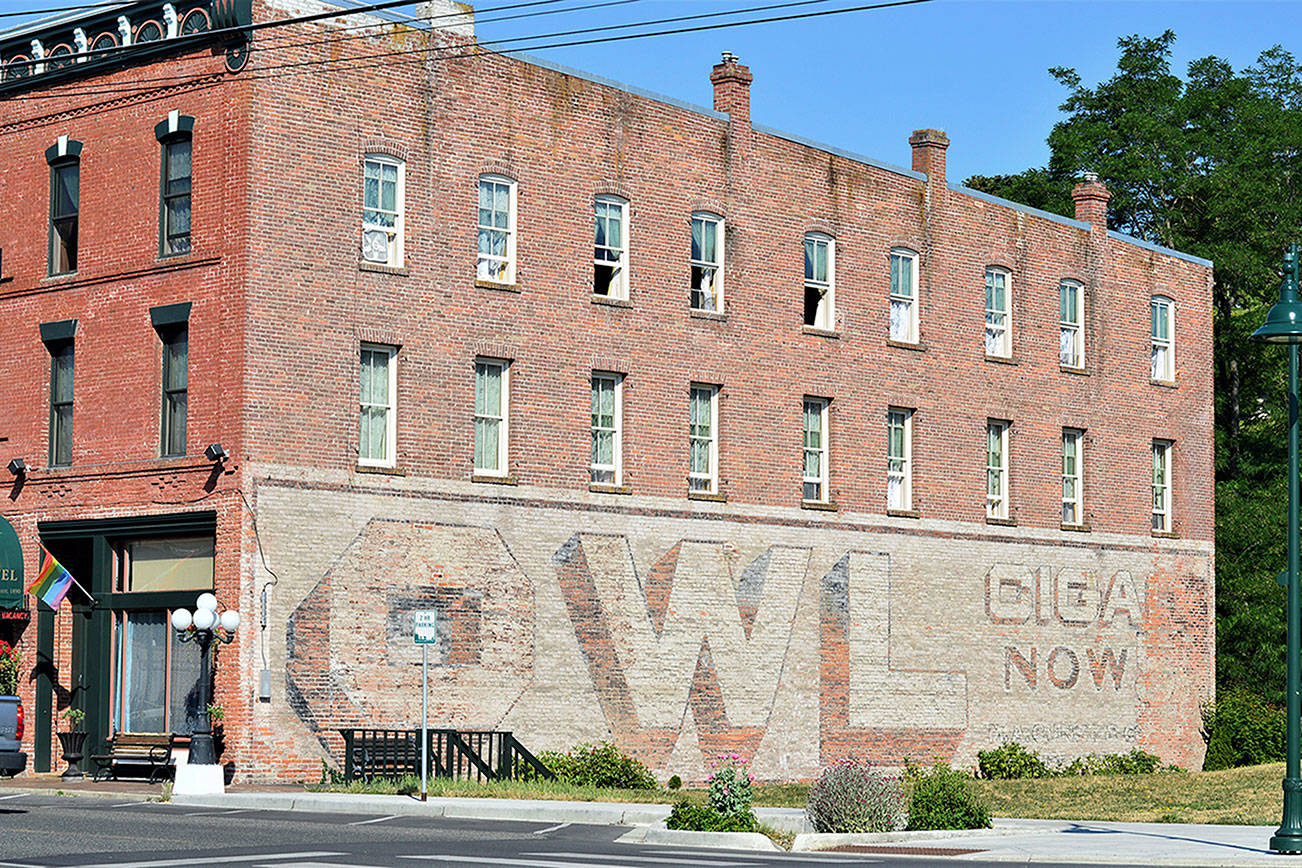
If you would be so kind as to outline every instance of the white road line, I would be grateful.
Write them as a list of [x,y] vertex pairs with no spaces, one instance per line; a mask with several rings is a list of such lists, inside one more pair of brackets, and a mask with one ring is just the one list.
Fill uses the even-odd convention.
[[207,816],[219,816],[236,814],[248,812],[255,809],[231,809],[233,810],[215,811],[205,811],[189,812],[182,815],[188,817]]
[[564,822],[557,825],[534,831],[533,834],[540,835],[566,828],[572,824],[568,822]]
[[383,822],[389,820],[396,818],[399,815],[388,815],[350,823],[347,825],[352,826],[357,826]]
[[269,853],[241,856],[208,857],[185,859],[172,859],[132,862],[115,861],[82,866],[77,868],[169,868],[173,866],[200,865],[211,865],[215,862],[224,863],[247,863],[272,860],[278,862],[282,860],[346,855],[338,852],[318,851],[305,852]]
[[[767,860],[790,861],[812,861],[821,864],[835,864],[839,863],[854,864],[862,864],[883,861],[879,858],[868,858],[875,854],[850,855],[842,853],[825,853],[818,851],[802,851],[800,852],[764,852],[763,858]],[[655,852],[668,855],[683,856],[700,856],[703,852],[699,849],[666,848]],[[924,846],[922,842],[918,842],[915,846]]]
[[[727,865],[753,865],[755,857],[742,856],[735,853],[721,853],[717,855],[697,850],[689,853],[670,854],[678,857],[670,864],[679,865],[722,866]],[[603,854],[603,858],[614,860],[621,864],[625,863],[648,862],[658,865],[666,864],[664,855],[656,853],[643,855],[621,854],[613,854],[607,857]],[[539,857],[593,858],[595,854],[587,853],[547,851],[532,853],[521,853],[520,856]],[[763,858],[767,859],[772,854],[764,852]],[[730,861],[742,858],[743,862]]]
[[[457,855],[433,855],[401,856],[397,858],[425,860],[461,864],[488,864],[500,866],[525,866],[525,868],[610,868],[627,858],[605,854],[578,854],[581,858],[601,860],[599,861],[551,861],[543,859],[512,859],[496,857],[477,857]],[[762,864],[753,860],[739,861],[711,861],[684,859],[667,860],[662,858],[657,861],[661,865],[691,865],[712,866],[712,868],[745,868]]]
[[149,804],[149,801],[144,800],[116,804],[109,806],[112,808],[119,808],[123,807],[136,805]]
[[[18,793],[4,796],[0,796],[0,800],[7,800],[11,799],[20,798],[30,795],[29,793]],[[0,863],[1,864],[12,864],[10,863]]]
[[44,868],[44,866],[36,865],[25,863],[0,862],[0,868]]
[[351,862],[345,865],[335,862],[324,862],[314,861],[300,862],[289,862],[261,863],[251,868],[387,868],[387,866],[370,865]]

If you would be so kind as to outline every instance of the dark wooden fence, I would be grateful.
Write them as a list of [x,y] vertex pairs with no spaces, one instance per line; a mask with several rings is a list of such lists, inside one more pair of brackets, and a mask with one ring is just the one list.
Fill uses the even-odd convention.
[[[429,729],[429,774],[433,777],[485,781],[502,780],[555,779],[555,775],[549,770],[509,732],[491,731],[460,731],[448,729]],[[345,744],[344,781],[394,778],[410,775],[419,776],[421,759],[420,730],[340,729]]]

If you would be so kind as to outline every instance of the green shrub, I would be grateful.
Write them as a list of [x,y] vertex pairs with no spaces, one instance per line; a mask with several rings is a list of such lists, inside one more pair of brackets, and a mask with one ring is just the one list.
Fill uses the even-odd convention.
[[682,784],[682,778],[676,774],[669,778],[667,785],[668,789],[673,790],[677,790],[681,788]]
[[620,752],[610,741],[596,744],[580,744],[567,753],[543,751],[538,754],[539,760],[563,782],[578,786],[640,790],[657,789],[657,783],[647,767],[636,759]]
[[1232,690],[1221,695],[1216,702],[1205,705],[1202,711],[1203,736],[1208,746],[1203,768],[1207,771],[1280,761],[1284,760],[1285,726],[1285,715],[1283,710],[1266,702],[1260,697],[1242,690]]
[[1037,778],[1049,776],[1051,772],[1036,752],[1027,749],[1018,742],[1006,742],[999,747],[986,751],[978,751],[978,768],[981,777],[989,779],[1006,779]]
[[1149,774],[1164,769],[1158,756],[1146,752],[1140,749],[1134,749],[1124,754],[1119,753],[1103,755],[1091,754],[1074,760],[1062,769],[1062,775],[1129,774]]
[[757,831],[758,823],[752,811],[748,809],[744,812],[725,816],[710,805],[696,805],[684,799],[675,804],[666,822],[666,828],[673,829],[699,831],[748,832]]
[[903,828],[905,823],[905,796],[897,778],[883,776],[874,771],[869,763],[856,760],[845,760],[825,770],[809,791],[806,812],[815,831],[821,833],[862,833],[895,831]]
[[946,763],[938,762],[928,772],[909,766],[910,776],[913,780],[913,790],[908,811],[907,830],[988,828],[990,824],[989,810],[974,790],[971,776],[964,772],[953,769]]

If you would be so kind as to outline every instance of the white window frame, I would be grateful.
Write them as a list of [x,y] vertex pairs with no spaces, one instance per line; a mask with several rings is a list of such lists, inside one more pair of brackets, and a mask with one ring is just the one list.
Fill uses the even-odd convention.
[[[363,160],[362,223],[362,258],[366,263],[394,267],[402,267],[405,230],[405,162],[389,155],[378,153],[366,153]],[[368,207],[366,191],[369,170],[372,165],[379,167],[392,167],[396,169],[394,211],[388,211],[380,206],[383,200],[382,189],[384,182],[382,176],[378,179],[380,186],[380,197],[373,207]],[[385,254],[383,258],[375,256],[367,237],[374,239],[383,236],[385,247]],[[393,226],[387,226],[383,222],[367,219],[369,214],[390,214],[393,220]]]
[[[1151,362],[1151,378],[1156,381],[1167,383],[1174,382],[1175,378],[1175,301],[1169,297],[1163,296],[1152,296],[1150,304]],[[1163,320],[1166,327],[1166,338],[1161,338],[1157,333],[1158,322]],[[1159,353],[1165,349],[1164,364],[1159,362]]]
[[[398,346],[370,343],[361,343],[359,350],[358,360],[359,384],[359,418],[358,465],[363,466],[392,468],[396,466],[397,373]],[[361,378],[364,372],[362,357],[368,353],[386,356],[388,401],[383,404],[373,401],[369,403],[361,403]],[[361,432],[365,419],[365,411],[368,407],[375,408],[383,408],[385,415],[385,453],[382,457],[364,456]]]
[[[694,229],[697,222],[713,227],[715,238],[715,260],[706,260],[702,250],[700,259],[693,255],[690,262],[692,273],[690,283],[689,302],[694,310],[718,313],[725,311],[724,302],[725,222],[722,216],[712,212],[698,211],[692,213],[689,228],[689,247],[691,239],[690,229]],[[711,288],[713,306],[706,306],[703,287],[697,285],[694,272],[699,269],[704,277],[704,269],[713,269],[713,278]]]
[[[986,468],[986,518],[1003,520],[1009,518],[1009,468],[1010,464],[1009,447],[1011,423],[1005,420],[990,419],[987,423]],[[999,449],[998,464],[992,462],[991,448],[992,438],[997,438]]]
[[[920,255],[909,248],[897,247],[891,249],[888,257],[889,269],[889,289],[888,326],[890,339],[897,342],[915,344],[919,342],[919,320],[918,299]],[[909,286],[903,289],[896,279],[896,260],[907,261],[911,263]],[[896,309],[902,311],[901,317],[897,320]],[[903,290],[907,288],[907,295]]]
[[[492,174],[480,174],[476,188],[476,245],[477,255],[476,278],[480,281],[508,286],[516,284],[517,200],[517,182],[508,176]],[[507,227],[502,227],[483,223],[480,218],[479,197],[486,183],[493,192],[489,201],[495,200],[496,187],[503,186],[508,189]],[[505,233],[505,255],[481,252],[480,240],[485,233]],[[493,264],[499,264],[500,274],[494,274]],[[495,205],[490,213],[496,214]]]
[[[717,494],[718,490],[719,427],[718,420],[719,386],[701,383],[691,383],[689,390],[689,411],[688,415],[689,429],[689,457],[688,487],[689,493],[706,494]],[[693,431],[691,425],[691,412],[698,392],[707,392],[709,397],[710,427],[708,437],[699,437]],[[704,472],[692,469],[693,448],[697,442],[706,442],[708,469]]]
[[[497,426],[497,442],[496,467],[482,466],[475,452],[475,438],[472,430],[472,449],[473,473],[478,476],[497,476],[504,477],[509,475],[509,444],[510,372],[511,362],[505,359],[477,357],[474,364],[474,401],[473,424],[477,428],[481,420],[494,422]],[[498,369],[500,380],[500,400],[497,414],[479,413],[479,371],[481,367]]]
[[[897,511],[912,511],[912,421],[914,410],[906,408],[890,407],[887,414],[887,509]],[[893,443],[892,432],[898,428],[902,429],[901,454],[897,455],[892,453]],[[898,497],[893,499],[891,491],[899,491]],[[892,489],[892,482],[898,480],[898,487]]]
[[[609,194],[601,194],[594,197],[593,205],[594,227],[594,271],[593,294],[609,298],[627,300],[629,296],[629,277],[628,272],[629,252],[629,201],[621,197]],[[602,244],[598,242],[596,233],[599,222],[602,218],[599,212],[601,206],[618,208],[618,217],[621,229],[621,245]],[[613,268],[614,272],[606,294],[597,292],[596,269],[604,266]],[[599,254],[604,251],[615,258],[602,258]]]
[[[984,336],[985,354],[990,357],[1003,358],[1011,358],[1012,334],[1012,275],[1009,269],[996,266],[988,266],[985,271],[985,329]],[[1004,288],[1004,308],[995,307],[995,286],[1002,277]]]
[[1170,533],[1172,529],[1172,482],[1171,475],[1173,442],[1167,440],[1155,439],[1152,443],[1152,532],[1157,533]]
[[[804,324],[809,327],[830,331],[835,330],[836,316],[835,293],[835,238],[823,232],[807,232],[804,237],[803,247],[804,251],[805,272],[804,287],[806,298],[812,292],[817,293],[820,299],[812,323],[806,314]],[[822,280],[818,279],[810,257],[811,245],[815,250],[820,246],[825,248],[826,272]]]
[[[1062,367],[1073,369],[1083,369],[1085,364],[1084,317],[1084,285],[1079,281],[1072,279],[1062,279],[1059,283],[1059,312],[1060,316],[1059,351],[1059,360]],[[1070,312],[1074,319],[1064,318],[1062,312],[1064,291],[1068,286],[1075,289],[1075,310]]]
[[1063,428],[1061,438],[1062,484],[1062,503],[1061,524],[1068,526],[1084,526],[1083,495],[1084,475],[1083,471],[1084,447],[1084,430],[1074,428]]
[[[802,501],[816,503],[828,503],[830,499],[829,479],[830,451],[830,400],[822,398],[805,397],[802,406]],[[817,416],[818,428],[813,433],[817,435],[818,442],[811,445],[810,430],[807,424],[811,411]],[[815,475],[809,475],[810,456],[814,456],[817,465]]]
[[[622,463],[622,398],[623,374],[609,372],[593,371],[591,379],[592,403],[593,403],[591,432],[590,481],[593,485],[619,486],[623,484]],[[613,391],[613,428],[599,427],[597,418],[597,391],[599,382],[604,384],[609,383]],[[599,433],[610,433],[612,440],[612,464],[599,464],[596,459],[596,444]]]

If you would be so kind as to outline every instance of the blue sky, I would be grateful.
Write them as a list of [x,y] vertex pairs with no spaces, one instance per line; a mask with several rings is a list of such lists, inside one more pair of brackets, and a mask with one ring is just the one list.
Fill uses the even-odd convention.
[[[1171,28],[1176,34],[1175,69],[1182,73],[1190,60],[1215,53],[1240,68],[1251,64],[1262,50],[1276,44],[1302,52],[1302,2],[1140,2],[1136,0],[1004,0],[937,0],[919,5],[726,30],[532,52],[543,58],[706,106],[712,100],[707,74],[722,50],[731,50],[753,69],[752,114],[754,121],[905,166],[910,159],[907,137],[920,127],[945,128],[952,142],[949,152],[949,178],[1018,171],[1047,161],[1045,137],[1056,120],[1065,91],[1046,71],[1055,64],[1074,67],[1090,85],[1116,70],[1118,37],[1135,33],[1151,36]],[[489,40],[764,4],[767,0],[642,0],[617,7],[493,23],[488,12],[477,27],[481,39]],[[41,9],[67,0],[0,0],[0,11]],[[865,0],[834,0],[813,9],[864,4]],[[478,0],[481,10],[511,0]],[[563,0],[558,6],[578,5],[583,0]]]

